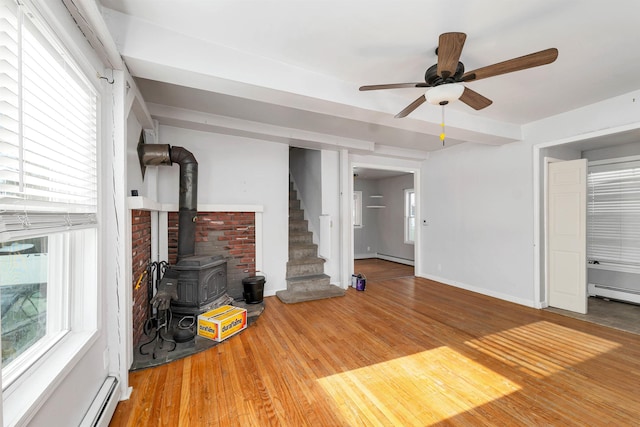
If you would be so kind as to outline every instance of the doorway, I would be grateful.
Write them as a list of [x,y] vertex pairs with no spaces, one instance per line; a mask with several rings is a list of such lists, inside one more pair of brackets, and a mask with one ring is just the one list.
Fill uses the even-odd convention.
[[[624,320],[631,318],[635,324],[640,317],[640,306],[617,301],[613,297],[610,299],[591,296],[587,298],[588,314],[582,314],[551,308],[548,284],[548,276],[550,267],[547,262],[549,250],[549,243],[546,239],[547,235],[547,225],[545,221],[545,216],[548,204],[546,188],[547,164],[546,157],[553,157],[563,161],[584,158],[591,162],[595,160],[604,160],[633,155],[638,155],[640,136],[640,129],[626,129],[609,130],[607,134],[596,132],[586,137],[568,139],[534,146],[534,236],[535,242],[534,261],[535,287],[537,307],[544,308],[584,320],[624,330],[628,330],[633,327],[629,320]],[[586,290],[587,283],[592,281],[593,268],[589,268],[583,285]],[[600,308],[606,306],[606,311]]]
[[419,182],[416,170],[392,168],[384,168],[354,164],[352,168],[353,177],[352,184],[353,189],[352,224],[352,260],[353,272],[366,274],[369,281],[385,278],[413,276],[419,260],[419,230],[418,225],[419,195]]

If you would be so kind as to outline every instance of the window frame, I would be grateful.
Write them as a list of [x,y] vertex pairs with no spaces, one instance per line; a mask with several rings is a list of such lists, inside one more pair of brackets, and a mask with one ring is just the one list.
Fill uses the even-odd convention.
[[363,194],[362,190],[353,190],[353,212],[352,219],[354,228],[362,228],[363,226],[362,220],[363,206],[362,202]]
[[[62,384],[98,340],[101,326],[100,298],[101,290],[100,266],[98,262],[103,232],[98,223],[101,210],[101,167],[97,161],[101,148],[101,110],[104,86],[96,77],[99,64],[91,55],[91,50],[85,47],[86,39],[78,46],[79,36],[69,32],[66,26],[68,10],[61,11],[60,6],[37,1],[10,1],[12,7],[23,8],[42,37],[62,51],[66,60],[73,63],[75,69],[92,90],[95,97],[95,151],[96,155],[95,210],[90,220],[81,224],[75,222],[78,213],[85,211],[84,207],[64,211],[60,206],[48,205],[44,202],[14,204],[19,209],[32,209],[41,213],[56,212],[59,218],[73,219],[68,227],[49,226],[44,228],[19,231],[0,232],[1,241],[10,241],[45,235],[61,237],[60,257],[66,258],[65,266],[57,265],[69,286],[65,300],[53,302],[68,316],[60,324],[63,330],[52,335],[45,349],[35,347],[28,368],[13,378],[2,378],[3,403],[0,409],[0,419],[11,425],[28,423],[47,399],[54,395],[57,386]],[[58,263],[59,259],[53,256],[48,263]]]
[[[409,189],[405,189],[404,192],[404,244],[415,244],[416,220],[415,190],[413,188]],[[413,231],[413,239],[411,239],[411,235],[410,231],[412,227]],[[413,204],[411,204],[411,195],[413,195]],[[411,219],[413,219],[413,226],[411,223]]]

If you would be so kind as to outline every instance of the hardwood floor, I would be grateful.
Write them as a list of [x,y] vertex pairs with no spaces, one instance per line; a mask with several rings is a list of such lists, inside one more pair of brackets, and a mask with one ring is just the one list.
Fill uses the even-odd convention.
[[414,276],[414,267],[412,266],[374,258],[354,260],[354,271],[357,273],[362,273],[366,276],[367,282],[394,279],[395,278],[410,277]]
[[110,426],[424,426],[431,425],[606,426],[640,426],[640,342],[638,336],[544,311],[531,309],[416,277],[388,280],[370,280],[364,293],[349,288],[345,297],[288,305],[273,297],[266,298],[266,310],[258,321],[240,334],[204,352],[162,366],[129,374],[133,392],[130,399],[119,404]]

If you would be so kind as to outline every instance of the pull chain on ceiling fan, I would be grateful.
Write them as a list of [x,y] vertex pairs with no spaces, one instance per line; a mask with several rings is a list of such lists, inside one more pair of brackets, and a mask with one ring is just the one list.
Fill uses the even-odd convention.
[[558,53],[557,48],[551,48],[484,67],[465,73],[463,62],[459,61],[467,34],[455,32],[444,33],[439,36],[439,43],[436,53],[438,57],[438,62],[427,69],[425,75],[425,82],[384,84],[363,86],[358,89],[362,91],[417,87],[430,89],[410,104],[394,117],[399,118],[405,117],[425,102],[443,106],[443,117],[441,138],[444,143],[444,106],[458,99],[475,110],[480,110],[492,104],[491,100],[465,86],[464,84],[483,79],[552,63],[556,60]]

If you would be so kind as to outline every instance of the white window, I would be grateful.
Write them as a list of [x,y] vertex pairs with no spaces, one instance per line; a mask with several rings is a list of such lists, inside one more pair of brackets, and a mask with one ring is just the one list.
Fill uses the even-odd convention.
[[5,422],[13,422],[19,405],[6,404],[10,396],[22,405],[27,405],[32,396],[21,392],[20,388],[40,377],[35,370],[46,363],[47,358],[62,349],[69,352],[69,342],[82,343],[69,337],[90,336],[97,328],[97,136],[98,92],[36,12],[21,3],[3,2],[0,8],[0,195],[0,277],[2,340],[2,381]]
[[405,243],[409,244],[413,244],[415,241],[415,221],[416,223],[415,214],[415,193],[414,189],[404,189],[404,237]]
[[587,255],[589,262],[597,262],[601,264],[614,264],[640,268],[640,158],[627,158],[618,160],[591,162],[589,166],[588,177],[587,240]]
[[354,227],[362,227],[362,191],[354,191],[353,194],[353,223]]

